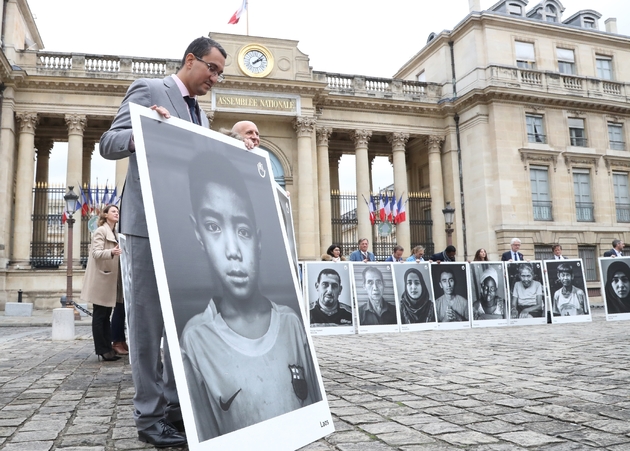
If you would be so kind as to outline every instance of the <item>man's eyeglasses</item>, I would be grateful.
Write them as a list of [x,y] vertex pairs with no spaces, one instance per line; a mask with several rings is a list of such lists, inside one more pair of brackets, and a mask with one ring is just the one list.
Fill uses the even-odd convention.
[[223,74],[219,74],[218,69],[214,64],[206,62],[201,58],[195,55],[193,55],[196,59],[206,65],[210,74],[215,76],[217,77],[217,81],[218,83],[223,82],[225,78]]

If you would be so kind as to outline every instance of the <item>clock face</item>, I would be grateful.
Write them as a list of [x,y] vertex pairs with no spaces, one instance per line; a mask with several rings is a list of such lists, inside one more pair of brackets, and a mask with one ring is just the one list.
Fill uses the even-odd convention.
[[245,54],[243,59],[243,63],[247,70],[253,74],[259,74],[265,71],[268,66],[269,61],[265,54],[258,50],[251,50]]
[[265,77],[271,73],[274,61],[272,53],[265,47],[259,44],[251,44],[242,48],[239,53],[238,60],[239,67],[243,73],[251,77]]

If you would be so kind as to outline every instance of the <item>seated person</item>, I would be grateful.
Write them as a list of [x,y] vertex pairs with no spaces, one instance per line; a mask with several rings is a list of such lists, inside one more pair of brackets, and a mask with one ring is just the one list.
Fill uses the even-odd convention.
[[511,318],[525,318],[542,317],[543,313],[543,291],[542,284],[534,279],[534,271],[531,263],[520,263],[517,270],[520,280],[514,284],[511,305]]

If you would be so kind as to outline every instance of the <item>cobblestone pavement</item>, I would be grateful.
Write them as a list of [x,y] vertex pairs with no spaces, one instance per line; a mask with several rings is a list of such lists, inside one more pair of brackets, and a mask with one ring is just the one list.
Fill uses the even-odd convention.
[[[348,336],[313,337],[337,432],[304,448],[309,451],[456,450],[630,450],[630,417],[629,322],[606,322],[602,309],[595,309],[592,323]],[[126,450],[152,448],[138,441],[132,417],[131,399],[134,392],[127,358],[117,362],[99,362],[94,355],[89,326],[78,326],[76,341],[52,342],[50,327],[26,327],[12,324],[16,327],[0,327],[0,449],[32,451],[62,449],[68,451]]]

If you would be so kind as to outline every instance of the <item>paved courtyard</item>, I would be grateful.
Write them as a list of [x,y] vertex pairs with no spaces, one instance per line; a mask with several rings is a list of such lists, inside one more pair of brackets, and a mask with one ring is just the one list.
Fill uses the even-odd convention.
[[[630,383],[629,356],[630,322],[605,322],[603,309],[593,309],[593,323],[347,336],[313,337],[337,432],[304,448],[309,451],[454,450],[630,450]],[[89,326],[78,325],[76,341],[51,342],[51,329],[41,317],[23,322],[0,316],[0,331],[0,449],[9,451],[70,450],[126,450],[152,448],[136,440],[131,403],[133,392],[128,358],[114,363],[96,361]]]

